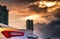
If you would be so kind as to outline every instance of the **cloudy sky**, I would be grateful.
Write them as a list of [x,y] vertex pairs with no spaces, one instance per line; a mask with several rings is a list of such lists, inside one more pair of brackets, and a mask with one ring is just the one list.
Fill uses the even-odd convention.
[[[39,23],[50,23],[52,20],[58,19],[56,18],[58,16],[59,17],[57,13],[57,16],[56,16],[56,12],[58,11],[56,9],[59,9],[59,2],[58,5],[55,5],[53,4],[54,6],[53,6],[54,8],[51,7],[49,8],[44,5],[43,7],[42,4],[40,3],[40,0],[0,0],[0,4],[3,5],[7,6],[9,10],[9,25],[13,26],[13,27],[17,27],[17,28],[25,28],[25,22],[27,19],[32,19],[35,20],[35,23],[39,22]],[[54,11],[57,11],[54,13]],[[54,0],[53,1],[55,3]],[[21,24],[23,24],[21,25]],[[50,0],[49,0],[50,1]],[[44,7],[44,8],[43,8]]]
[[[47,32],[51,36],[52,35],[52,36],[55,36],[55,34],[56,34],[56,37],[58,37],[60,35],[56,34],[57,33],[60,31],[60,1],[58,0],[57,2],[56,0],[48,0],[47,2],[45,1],[42,2],[42,0],[0,0],[0,5],[2,5],[2,6],[4,5],[7,6],[8,9],[9,9],[9,25],[16,28],[15,28],[26,29],[26,23],[25,23],[27,19],[33,19],[34,20],[35,28],[38,31],[41,30],[41,32],[45,32],[45,34],[47,35]],[[54,33],[55,31],[56,33]],[[54,33],[53,35],[52,33]],[[48,30],[46,31],[46,30]],[[50,31],[48,32],[48,31]],[[51,33],[51,32],[53,32]],[[50,33],[50,34],[49,33]]]
[[27,11],[28,10],[27,7],[29,4],[30,3],[34,2],[36,0],[0,0],[0,4],[3,5],[7,6],[9,10],[9,25],[15,27],[20,28],[24,28],[25,30],[25,20],[21,20],[22,17],[28,16],[32,14],[31,12]]

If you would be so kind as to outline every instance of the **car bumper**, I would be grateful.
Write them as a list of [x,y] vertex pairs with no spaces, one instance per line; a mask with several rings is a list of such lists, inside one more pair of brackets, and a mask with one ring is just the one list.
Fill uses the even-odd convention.
[[27,39],[29,38],[23,36],[21,37],[12,37],[8,39]]

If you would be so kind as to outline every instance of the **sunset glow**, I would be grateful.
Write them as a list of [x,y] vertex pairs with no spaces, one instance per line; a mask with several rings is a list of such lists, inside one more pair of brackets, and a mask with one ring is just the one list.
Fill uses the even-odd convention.
[[51,7],[56,5],[56,2],[46,2],[45,4],[47,7]]
[[39,3],[39,7],[50,7],[55,6],[57,2],[52,2],[44,1],[40,1]]
[[34,15],[27,16],[21,19],[24,20],[28,20],[26,19],[35,20],[40,17],[40,16],[36,14],[32,14]]
[[[22,0],[21,1],[20,3],[20,0],[16,2],[16,0],[10,0],[12,1],[6,0],[8,1],[3,1],[1,0],[0,3],[2,5],[6,5],[8,7],[9,11],[9,25],[17,28],[22,28],[23,30],[23,28],[26,29],[25,24],[25,22],[27,19],[31,19],[36,20],[33,22],[37,23],[38,22],[43,23],[47,23],[53,21],[51,20],[55,20],[55,15],[54,17],[55,11],[58,12],[56,10],[60,8],[60,2],[58,1],[39,1],[29,2],[31,1],[27,2],[29,1],[26,2]],[[28,7],[31,6],[32,5],[32,7]],[[47,8],[48,9],[45,8],[46,6]],[[46,12],[43,11],[47,10],[46,11]],[[21,25],[22,24],[23,24],[25,25]],[[22,2],[22,3],[21,4],[21,2]],[[51,12],[52,12],[52,13],[51,14]],[[17,27],[17,26],[18,26],[19,27]]]

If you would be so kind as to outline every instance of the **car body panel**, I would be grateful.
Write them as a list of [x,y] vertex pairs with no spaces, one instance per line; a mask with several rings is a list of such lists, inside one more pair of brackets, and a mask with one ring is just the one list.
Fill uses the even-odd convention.
[[[31,30],[20,29],[16,29],[12,27],[8,26],[4,24],[1,25],[0,23],[0,39],[29,39],[28,36],[36,37]],[[24,32],[24,36],[18,36],[7,38],[2,34],[2,31],[17,31]]]

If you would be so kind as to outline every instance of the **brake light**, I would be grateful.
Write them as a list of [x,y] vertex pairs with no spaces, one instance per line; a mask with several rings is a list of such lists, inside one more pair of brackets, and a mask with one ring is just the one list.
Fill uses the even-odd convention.
[[24,32],[14,31],[2,31],[2,34],[6,37],[8,38],[18,36],[24,36]]

